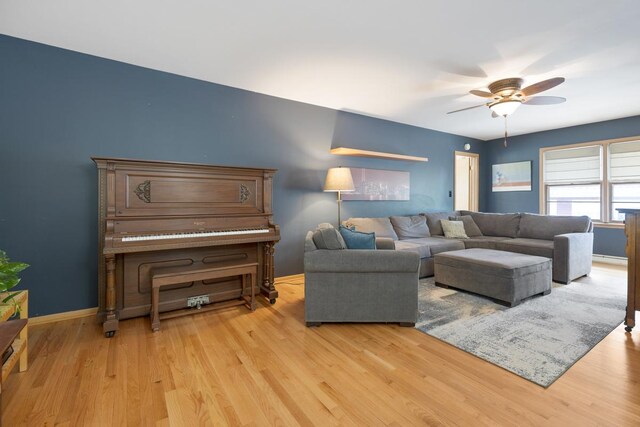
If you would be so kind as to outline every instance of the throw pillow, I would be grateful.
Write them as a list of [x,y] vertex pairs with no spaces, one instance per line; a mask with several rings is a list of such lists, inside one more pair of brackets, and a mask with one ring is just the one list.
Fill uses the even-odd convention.
[[440,223],[442,219],[443,220],[448,220],[450,216],[455,216],[459,213],[455,212],[430,212],[422,214],[426,217],[428,227],[430,231],[431,236],[443,236],[444,234],[443,229]]
[[347,248],[346,244],[340,233],[334,228],[328,224],[320,224],[313,234],[312,239],[317,249],[321,249],[338,250]]
[[375,233],[373,232],[369,233],[361,232],[342,226],[340,226],[339,230],[345,242],[348,249],[376,249]]
[[483,234],[473,219],[470,215],[465,215],[461,216],[453,216],[448,219],[456,221],[462,221],[464,226],[465,232],[468,237],[474,237],[483,236]]
[[461,221],[441,220],[440,222],[444,232],[445,237],[449,238],[468,239],[469,237],[465,234],[464,223]]
[[391,216],[390,219],[394,229],[400,240],[406,239],[430,237],[431,235],[426,222],[426,217],[419,215],[415,216]]

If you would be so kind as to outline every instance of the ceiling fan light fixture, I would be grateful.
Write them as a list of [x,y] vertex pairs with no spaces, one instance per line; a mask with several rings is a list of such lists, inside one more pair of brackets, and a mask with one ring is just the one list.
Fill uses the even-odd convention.
[[508,99],[507,100],[503,100],[490,105],[489,108],[493,111],[500,116],[507,116],[513,114],[523,101],[518,100],[514,100]]

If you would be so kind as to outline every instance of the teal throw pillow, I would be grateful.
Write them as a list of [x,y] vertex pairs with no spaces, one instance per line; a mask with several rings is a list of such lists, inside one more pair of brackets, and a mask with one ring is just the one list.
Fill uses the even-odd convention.
[[376,249],[375,234],[374,232],[366,233],[357,231],[340,225],[339,231],[343,238],[345,242],[348,249]]

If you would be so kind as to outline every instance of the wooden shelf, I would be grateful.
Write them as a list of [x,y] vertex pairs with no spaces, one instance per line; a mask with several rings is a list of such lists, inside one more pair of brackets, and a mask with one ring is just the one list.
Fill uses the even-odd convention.
[[[13,347],[14,351],[1,368],[1,379],[0,384],[4,382],[15,366],[19,361],[19,372],[27,371],[28,365],[28,325],[25,325],[20,334],[13,342]],[[20,319],[28,319],[28,290],[22,290],[13,298],[20,308]],[[15,312],[17,307],[10,301],[0,305],[0,321],[5,321],[11,317]],[[0,301],[7,297],[10,293],[0,293]]]
[[[0,305],[0,321],[5,321],[11,317],[15,312],[15,307],[12,301],[4,304]],[[22,307],[25,302],[26,304],[28,297],[28,291],[20,291],[14,298],[17,304]],[[11,293],[3,292],[0,295],[0,302]]]
[[391,153],[372,151],[351,148],[343,147],[338,147],[330,150],[330,154],[353,156],[398,160],[410,161],[427,162],[429,158],[423,157],[413,156]]
[[4,383],[8,376],[11,372],[20,358],[20,357],[26,348],[27,341],[19,338],[16,338],[13,342],[12,346],[14,351],[4,364],[2,367],[2,382]]

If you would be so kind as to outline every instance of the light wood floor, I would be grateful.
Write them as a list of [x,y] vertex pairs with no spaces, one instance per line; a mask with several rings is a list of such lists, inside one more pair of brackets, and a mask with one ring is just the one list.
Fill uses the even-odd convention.
[[[304,295],[301,277],[279,280],[280,297],[274,307],[262,302],[254,314],[241,307],[229,310],[164,321],[161,332],[152,334],[148,318],[123,321],[115,339],[105,339],[92,317],[37,326],[30,328],[30,371],[11,375],[2,391],[4,426],[66,425],[70,426],[205,425],[494,425],[560,425],[565,426],[614,425],[640,425],[640,329],[628,335],[619,326],[547,390],[416,330],[392,325],[325,324],[318,328],[306,328],[303,321]],[[596,284],[600,281],[625,281],[624,270],[599,265],[588,280]]]

